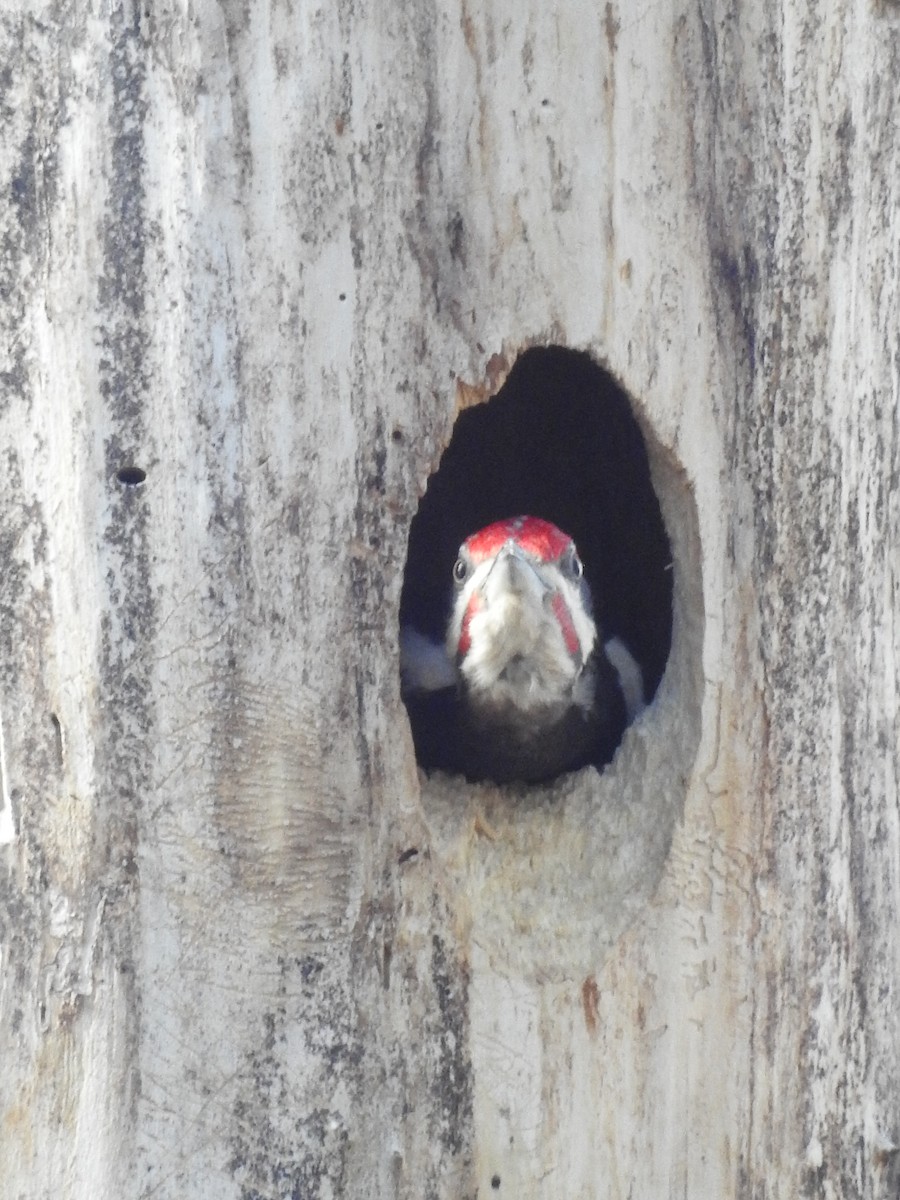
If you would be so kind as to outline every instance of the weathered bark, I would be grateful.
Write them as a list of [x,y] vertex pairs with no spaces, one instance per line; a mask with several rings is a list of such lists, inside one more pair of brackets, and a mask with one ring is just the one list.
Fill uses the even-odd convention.
[[[896,1196],[900,1180],[900,819],[897,796],[900,162],[895,130],[900,28],[896,6],[765,0],[749,8],[714,0],[639,8],[565,3],[337,4],[34,1],[1,13],[0,406],[0,692],[3,837],[0,1128],[4,1197],[628,1197]],[[628,734],[613,766],[519,798],[417,775],[397,674],[397,615],[409,523],[456,415],[527,344],[588,349],[636,397],[676,558],[673,656],[654,706]],[[129,465],[147,472],[140,487],[119,481]]]

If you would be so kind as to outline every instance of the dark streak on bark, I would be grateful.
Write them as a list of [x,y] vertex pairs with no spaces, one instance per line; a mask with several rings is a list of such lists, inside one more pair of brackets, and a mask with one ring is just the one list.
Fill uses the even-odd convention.
[[[42,657],[53,636],[52,598],[48,584],[37,581],[50,556],[46,510],[29,486],[33,468],[26,464],[28,442],[17,440],[0,448],[3,503],[0,529],[0,693],[3,701],[9,795],[15,831],[23,849],[6,859],[0,898],[0,941],[9,951],[5,968],[11,994],[33,998],[34,1005],[16,1015],[44,1033],[54,1024],[63,1004],[71,1003],[77,969],[63,950],[50,965],[44,956],[54,895],[70,886],[68,863],[58,861],[51,848],[54,801],[64,788],[53,725],[46,719],[52,707]],[[43,279],[51,251],[50,220],[57,193],[58,140],[63,104],[56,77],[49,77],[43,68],[50,38],[48,29],[29,15],[8,13],[0,18],[0,129],[18,161],[2,195],[7,203],[0,206],[0,337],[8,367],[0,373],[0,417],[15,406],[34,451],[41,452],[42,415],[35,401],[34,351],[30,317],[35,279]],[[28,96],[28,104],[16,103],[21,96]],[[82,898],[70,897],[76,909]],[[31,557],[40,570],[29,569]]]
[[441,1115],[440,1137],[449,1155],[460,1155],[471,1143],[472,1109],[473,1104],[471,1068],[468,1059],[468,1016],[467,975],[458,963],[451,963],[445,943],[440,936],[434,935],[432,941],[432,980],[441,1017],[439,1065],[435,1085],[436,1109]]
[[[877,979],[897,975],[869,939],[875,911],[885,911],[872,894],[880,850],[864,832],[885,785],[872,783],[864,698],[857,675],[841,680],[844,663],[858,668],[860,651],[835,623],[836,612],[848,623],[879,617],[869,575],[858,575],[866,541],[853,512],[841,515],[841,496],[853,471],[834,387],[831,341],[842,317],[828,283],[832,263],[851,262],[847,278],[855,278],[851,221],[867,211],[853,202],[863,188],[874,197],[889,195],[891,144],[863,165],[853,82],[841,59],[848,26],[835,20],[826,56],[819,53],[819,17],[810,10],[785,55],[782,11],[771,4],[749,14],[699,0],[695,39],[682,31],[694,140],[694,186],[708,225],[712,276],[720,285],[719,334],[723,363],[731,365],[726,459],[749,485],[753,511],[734,513],[735,525],[751,523],[765,725],[769,731],[757,786],[766,806],[755,874],[776,895],[803,894],[789,928],[777,929],[777,913],[758,912],[762,959],[782,963],[757,983],[750,1062],[774,1064],[795,1048],[801,1077],[835,1099],[828,1113],[809,1086],[789,1114],[766,1082],[767,1069],[753,1073],[749,1140],[741,1155],[740,1196],[760,1195],[760,1163],[789,1162],[795,1147],[820,1146],[821,1164],[796,1169],[800,1195],[873,1194],[872,1147],[865,1147],[859,1118],[878,1059],[870,1042],[883,1020],[870,1000]],[[833,735],[829,704],[810,705],[810,683],[817,677],[824,700],[836,685],[842,728]],[[843,783],[843,808],[836,828],[828,779],[836,758]],[[887,1138],[898,1137],[888,1087],[883,1121]],[[849,429],[879,427],[852,406]],[[883,465],[875,456],[858,472],[861,478],[877,477]],[[890,128],[873,103],[868,128]],[[813,318],[808,297],[822,296],[822,311]],[[881,81],[892,74],[883,64],[869,78]],[[892,544],[886,528],[874,545]],[[817,262],[809,246],[824,247]],[[846,870],[851,894],[839,882]],[[851,380],[858,363],[843,367]]]
[[[234,1106],[229,1167],[240,1188],[241,1200],[263,1200],[275,1194],[297,1200],[320,1195],[327,1180],[333,1196],[345,1195],[345,1162],[352,1137],[337,1100],[334,1107],[322,1102],[325,1096],[339,1096],[342,1081],[348,1081],[358,1068],[363,1050],[353,1025],[353,1006],[346,987],[346,964],[333,954],[325,958],[279,959],[279,1002],[265,1015],[258,1045],[241,1071],[242,1082]],[[290,1075],[284,1067],[286,1043],[299,1035],[304,1039],[307,1068],[302,1078]]]
[[[143,94],[146,48],[141,35],[140,8],[126,3],[110,12],[108,76],[112,99],[109,115],[109,196],[103,240],[103,271],[97,287],[103,326],[98,330],[100,391],[107,411],[102,485],[110,497],[104,537],[107,601],[102,617],[98,684],[105,701],[105,719],[101,725],[95,836],[106,869],[100,876],[107,902],[109,935],[114,938],[125,987],[136,987],[130,965],[134,954],[139,826],[142,808],[150,783],[154,719],[146,673],[150,642],[156,625],[155,602],[148,589],[151,572],[148,545],[148,490],[120,487],[115,476],[120,467],[136,462],[149,471],[148,489],[154,484],[144,412],[149,384],[146,356],[148,337],[145,322],[145,271],[144,127],[148,106]],[[133,993],[128,1010],[135,1029],[139,1022],[140,996]],[[135,1098],[141,1087],[136,1074],[125,1096]]]
[[[4,46],[8,60],[0,66],[0,126],[8,136],[19,133],[19,163],[8,184],[9,207],[0,217],[0,300],[3,328],[9,331],[5,338],[4,355],[12,360],[11,367],[0,373],[0,411],[9,397],[28,398],[30,392],[26,362],[29,349],[26,318],[29,268],[36,270],[49,250],[48,217],[55,201],[58,166],[57,134],[62,117],[60,96],[52,91],[53,81],[35,68],[39,57],[35,45],[43,40],[40,29],[35,29],[27,19],[18,21]],[[24,114],[15,104],[15,92],[26,75],[31,102]]]

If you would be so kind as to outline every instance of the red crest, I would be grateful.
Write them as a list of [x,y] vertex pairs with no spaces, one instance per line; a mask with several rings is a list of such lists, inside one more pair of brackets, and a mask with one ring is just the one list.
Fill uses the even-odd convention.
[[572,539],[551,522],[530,516],[519,516],[495,522],[470,536],[464,544],[474,563],[478,564],[494,556],[511,538],[527,553],[542,562],[556,562],[572,546]]

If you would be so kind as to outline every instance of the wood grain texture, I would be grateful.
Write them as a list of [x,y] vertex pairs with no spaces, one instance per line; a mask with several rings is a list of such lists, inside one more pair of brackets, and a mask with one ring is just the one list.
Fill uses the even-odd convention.
[[[896,1197],[900,1176],[900,820],[898,816],[900,164],[895,133],[900,24],[892,3],[597,5],[468,0],[447,4],[36,0],[0,12],[0,556],[0,1059],[0,1151],[4,1196],[316,1198]],[[524,348],[542,343],[590,351],[636,400],[676,561],[673,655],[654,705],[628,734],[613,767],[519,797],[418,776],[398,684],[397,619],[409,524],[462,405],[491,394]],[[129,465],[147,471],[140,487],[116,478]]]

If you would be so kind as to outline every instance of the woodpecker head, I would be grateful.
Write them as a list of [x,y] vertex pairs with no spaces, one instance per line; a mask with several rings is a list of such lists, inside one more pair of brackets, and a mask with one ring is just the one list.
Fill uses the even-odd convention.
[[598,637],[582,565],[572,539],[548,521],[527,516],[498,521],[470,536],[462,545],[453,570],[455,601],[447,635],[447,653],[456,663],[472,705],[485,710],[522,716],[565,709],[574,704],[586,706],[592,702],[590,672],[584,671]]

